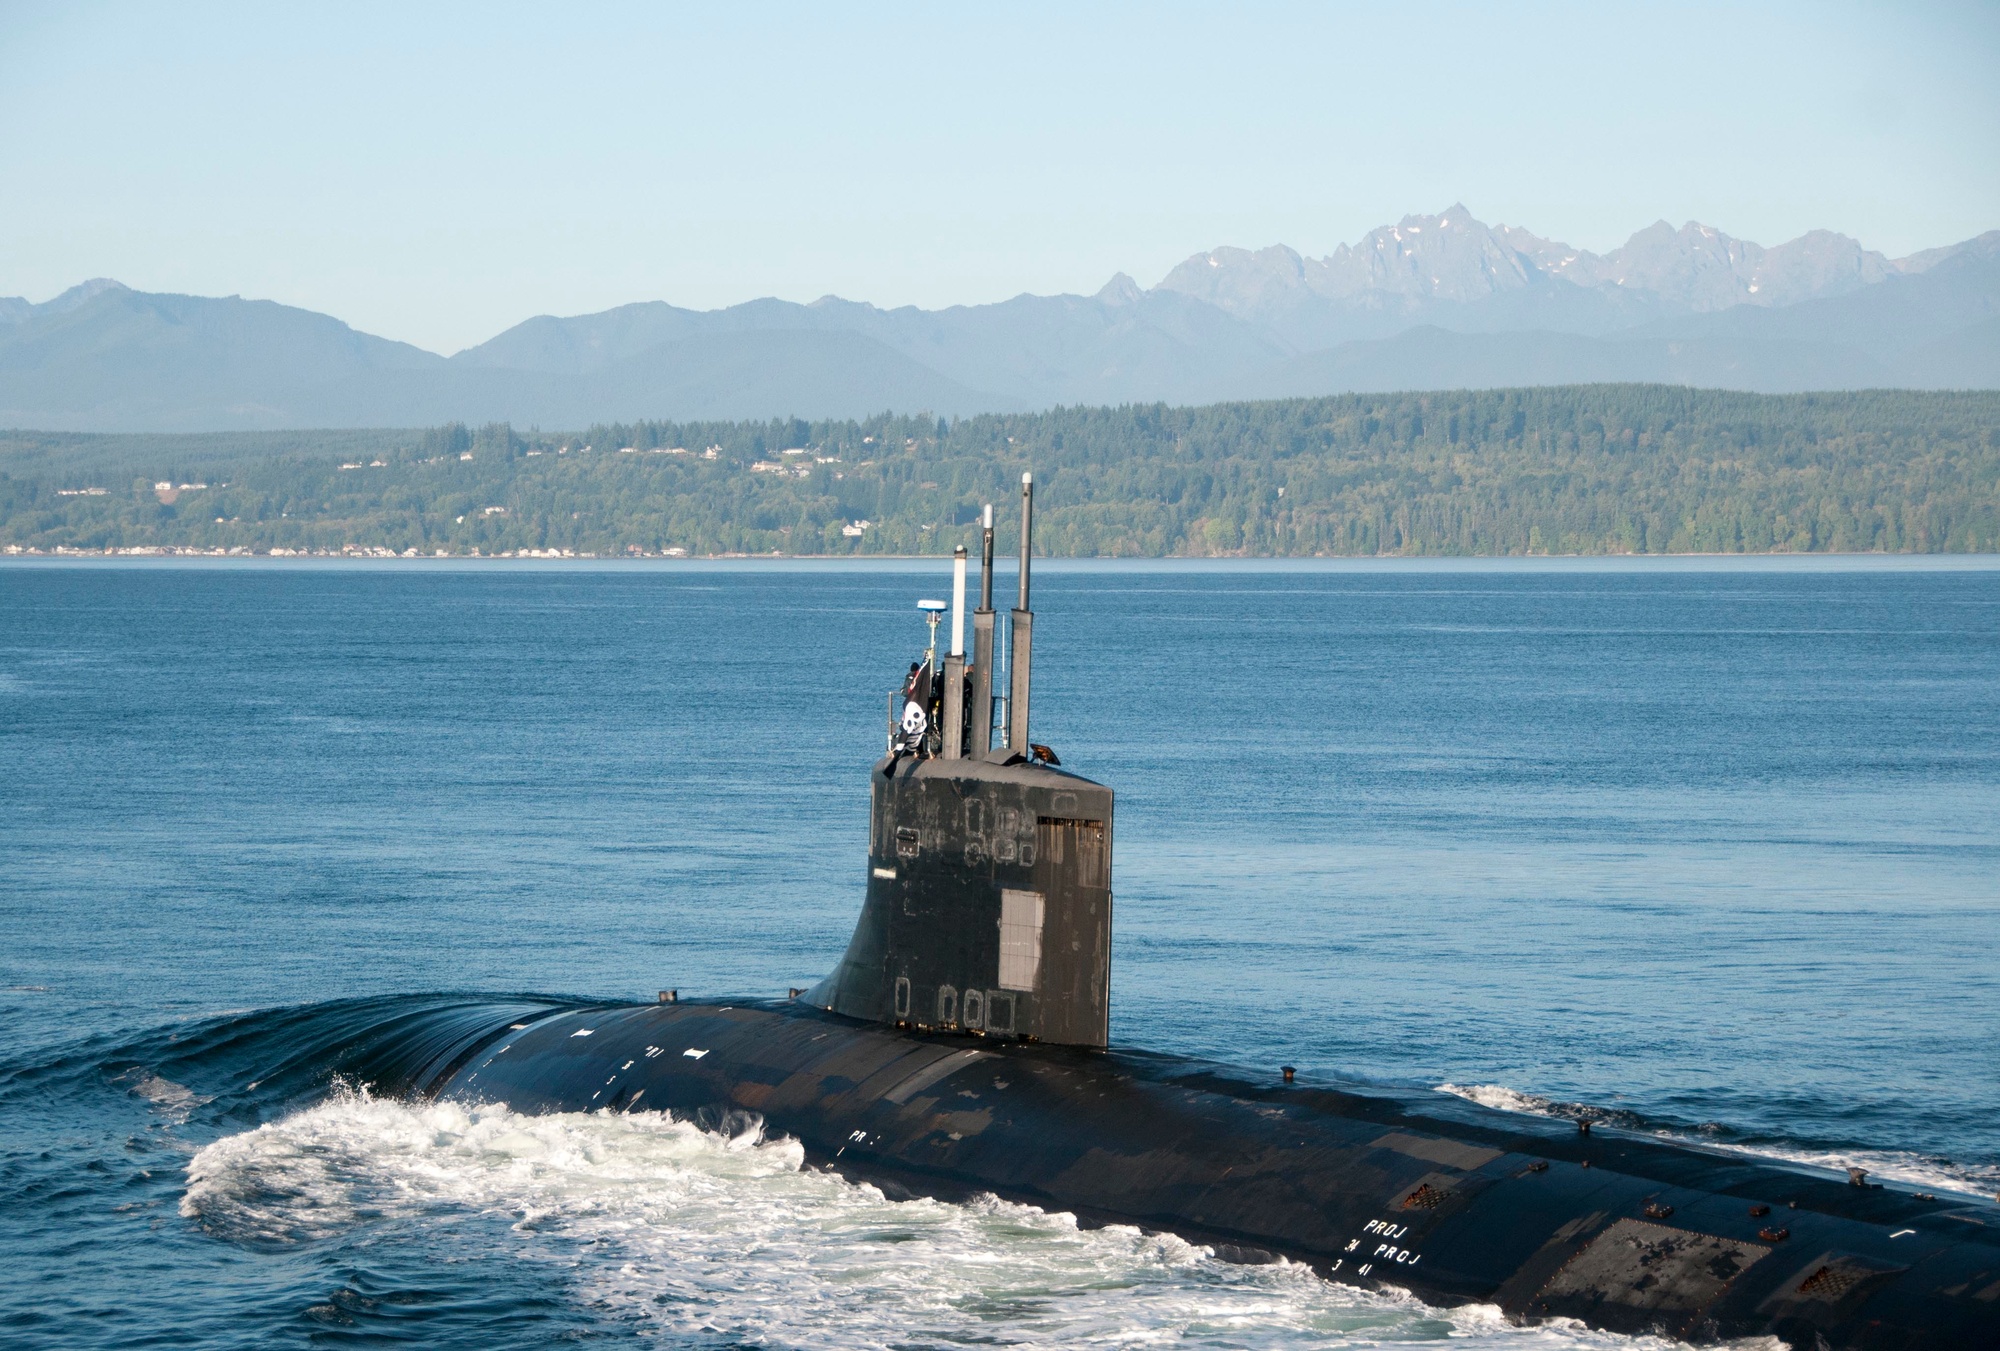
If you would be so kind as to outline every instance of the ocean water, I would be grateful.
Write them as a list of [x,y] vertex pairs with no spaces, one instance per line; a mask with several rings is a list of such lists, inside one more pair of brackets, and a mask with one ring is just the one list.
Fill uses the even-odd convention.
[[[542,1346],[633,1341],[668,1347],[1353,1346],[1444,1340],[1489,1347],[1637,1347],[1645,1342],[1343,1289],[1293,1267],[1233,1268],[1180,1241],[1005,1204],[906,1203],[802,1168],[789,1140],[714,1136],[656,1114],[550,1116],[384,1101],[336,1075],[339,1048],[359,1030],[446,992],[776,994],[821,975],[843,947],[863,889],[868,767],[880,750],[885,696],[924,641],[913,601],[948,584],[936,564],[300,565],[0,565],[0,1340],[13,1347]],[[1993,1194],[2000,1180],[2000,559],[1039,566],[1035,738],[1118,791],[1113,1038],[1331,1080],[1424,1085],[1516,1111],[1607,1113],[1622,1126],[1942,1189]]]

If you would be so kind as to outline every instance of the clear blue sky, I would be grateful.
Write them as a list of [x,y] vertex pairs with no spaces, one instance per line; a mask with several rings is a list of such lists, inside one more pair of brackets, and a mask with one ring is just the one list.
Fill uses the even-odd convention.
[[1099,286],[1119,269],[1150,285],[1178,260],[1213,245],[1286,243],[1318,255],[1378,224],[1461,200],[1476,214],[1602,251],[1654,220],[1698,220],[1767,244],[1826,226],[1896,256],[2000,226],[2000,6],[1985,4],[963,6],[426,6],[0,5],[0,292],[41,300],[95,274],[147,289],[267,297],[332,313],[366,330],[451,352],[534,313],[579,313],[646,298],[705,308],[765,295],[937,306]]

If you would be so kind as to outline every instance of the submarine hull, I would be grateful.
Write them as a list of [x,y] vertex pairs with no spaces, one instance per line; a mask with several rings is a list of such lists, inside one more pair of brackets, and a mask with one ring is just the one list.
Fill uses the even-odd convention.
[[1184,1236],[1235,1262],[1296,1260],[1344,1283],[1403,1288],[1438,1304],[1493,1302],[1521,1321],[1568,1316],[1611,1331],[1660,1333],[1698,1342],[1771,1334],[1798,1348],[2000,1348],[2000,1206],[1848,1184],[1750,1158],[1494,1111],[1438,1095],[1337,1091],[1176,1057],[907,1031],[858,1022],[797,1002],[631,1005],[538,1010],[495,1002],[487,1016],[464,1006],[386,1049],[368,1073],[379,1086],[425,1097],[503,1103],[519,1111],[662,1110],[725,1131],[751,1124],[801,1141],[810,1162],[903,1194],[956,1198],[980,1193]]

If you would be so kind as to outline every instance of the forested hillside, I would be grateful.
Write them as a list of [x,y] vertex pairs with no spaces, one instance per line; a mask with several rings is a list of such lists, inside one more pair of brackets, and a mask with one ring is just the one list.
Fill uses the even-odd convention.
[[1655,386],[1590,386],[1507,391],[1358,396],[1183,408],[1154,405],[979,417],[613,425],[562,435],[453,425],[421,431],[122,436],[0,433],[0,546],[13,552],[149,548],[498,554],[555,550],[600,555],[683,553],[904,554],[945,552],[965,540],[981,502],[1011,504],[1022,469],[1038,477],[1038,552],[1069,556],[1470,554],[2000,550],[2000,394],[1896,391],[1766,396]]

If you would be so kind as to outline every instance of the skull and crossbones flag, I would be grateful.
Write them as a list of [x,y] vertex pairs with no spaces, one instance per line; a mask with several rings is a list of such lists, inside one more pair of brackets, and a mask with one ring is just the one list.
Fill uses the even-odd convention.
[[928,712],[932,696],[932,672],[928,662],[914,663],[902,691],[903,703],[900,725],[907,748],[914,749],[919,747],[929,729],[930,717]]

